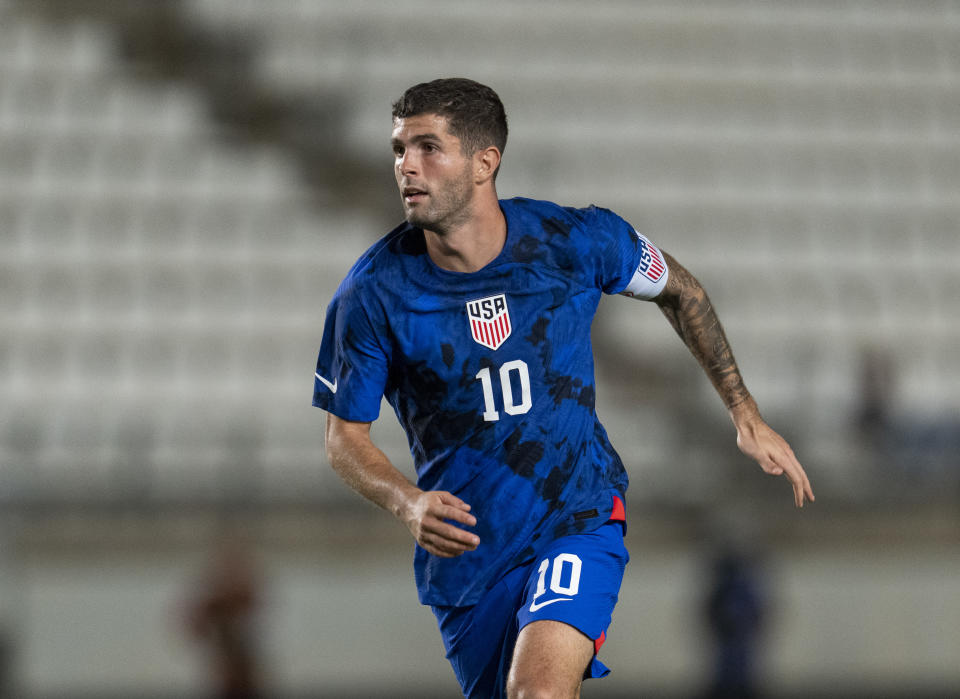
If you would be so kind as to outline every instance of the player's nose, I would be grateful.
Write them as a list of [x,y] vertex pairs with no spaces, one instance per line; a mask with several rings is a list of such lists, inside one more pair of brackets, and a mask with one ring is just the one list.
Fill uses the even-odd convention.
[[403,175],[414,174],[418,171],[418,164],[413,154],[408,150],[401,155],[397,157],[397,171]]

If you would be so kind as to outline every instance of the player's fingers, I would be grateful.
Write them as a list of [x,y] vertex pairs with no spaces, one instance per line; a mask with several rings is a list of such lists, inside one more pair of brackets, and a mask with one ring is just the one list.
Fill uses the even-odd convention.
[[744,442],[738,437],[741,448],[748,455],[752,453],[764,472],[773,476],[785,475],[790,482],[793,490],[796,507],[802,507],[805,497],[813,502],[812,488],[806,475],[789,444],[782,437],[771,430],[768,439],[754,443]]
[[427,532],[423,534],[419,543],[430,552],[443,557],[453,557],[458,556],[467,551],[473,550],[477,547],[449,539],[439,534]]
[[812,503],[815,499],[810,482],[805,472],[801,466],[800,471],[800,486],[802,494],[801,498],[804,497]]
[[802,466],[796,461],[796,467],[798,471],[800,478],[799,478],[803,494],[809,501],[813,502],[815,498],[812,490],[812,486],[806,473]]
[[795,504],[798,507],[803,507],[805,497],[809,488],[809,484],[802,469],[798,465],[797,469],[790,469],[787,473],[793,487]]
[[424,548],[430,552],[445,556],[456,555],[457,552],[462,550],[462,546],[458,547],[454,545],[443,537],[431,531],[423,530],[417,538],[417,542]]
[[452,558],[461,555],[463,551],[459,551],[449,550],[432,543],[432,542],[421,541],[420,544],[428,553],[441,558]]
[[772,456],[763,457],[758,460],[764,472],[771,475],[778,476],[783,474],[783,469]]
[[427,551],[435,555],[446,558],[458,556],[464,553],[465,549],[450,546],[441,540],[424,539],[420,543]]
[[802,479],[800,475],[804,472],[795,459],[789,459],[787,454],[782,453],[780,454],[771,454],[760,462],[761,467],[766,473],[774,476],[785,475],[789,481],[793,490],[795,506],[802,507],[803,501],[803,488]]
[[798,473],[803,473],[798,463],[796,465],[789,463],[783,464],[771,461],[771,469],[767,471],[773,475],[785,475],[791,485],[793,492],[795,506],[802,507],[803,503],[803,489],[802,480]]
[[475,526],[477,521],[475,516],[461,509],[449,506],[441,506],[435,514],[439,518],[453,520],[469,526]]
[[814,499],[811,485],[805,471],[795,456],[791,449],[787,446],[786,472],[793,486],[795,495],[795,502],[798,507],[802,507],[805,499],[809,499],[812,503]]
[[452,506],[464,511],[468,511],[472,508],[470,505],[458,497],[446,491],[437,491],[437,494],[441,502],[446,505]]
[[450,544],[463,546],[467,550],[473,550],[479,545],[480,540],[477,535],[447,523],[439,521],[426,524],[425,532],[434,537],[441,539]]

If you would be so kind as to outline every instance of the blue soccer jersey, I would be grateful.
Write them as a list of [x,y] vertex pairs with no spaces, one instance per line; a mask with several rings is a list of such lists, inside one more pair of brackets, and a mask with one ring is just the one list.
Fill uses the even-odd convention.
[[438,268],[427,253],[423,231],[405,223],[370,248],[349,272],[329,305],[317,366],[313,404],[347,420],[369,422],[378,418],[381,398],[386,395],[406,433],[421,489],[450,491],[471,505],[478,522],[471,530],[481,538],[478,548],[454,558],[436,558],[417,546],[414,567],[420,600],[425,604],[455,606],[474,604],[488,587],[511,568],[529,560],[559,536],[597,528],[609,519],[614,495],[624,497],[628,475],[596,416],[594,372],[590,327],[602,293],[631,293],[637,277],[646,276],[646,289],[661,289],[668,273],[657,250],[619,216],[601,208],[572,209],[545,202],[517,198],[499,202],[507,223],[507,240],[499,256],[477,273],[457,273]]

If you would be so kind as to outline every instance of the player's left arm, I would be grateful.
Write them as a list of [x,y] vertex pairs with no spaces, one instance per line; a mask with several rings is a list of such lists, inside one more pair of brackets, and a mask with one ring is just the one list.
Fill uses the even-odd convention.
[[669,254],[663,253],[669,271],[667,282],[660,294],[653,299],[704,370],[722,399],[737,430],[737,444],[742,452],[756,461],[766,473],[773,475],[785,475],[792,485],[796,507],[803,507],[804,499],[815,500],[808,477],[786,440],[771,428],[761,416],[755,401],[745,386],[722,326],[706,292],[697,279]]

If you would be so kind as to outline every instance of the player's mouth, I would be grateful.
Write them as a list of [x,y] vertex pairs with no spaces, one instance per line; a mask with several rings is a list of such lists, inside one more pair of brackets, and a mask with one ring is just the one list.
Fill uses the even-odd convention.
[[406,203],[417,203],[423,201],[427,196],[427,191],[414,187],[403,187],[402,194],[403,198]]

